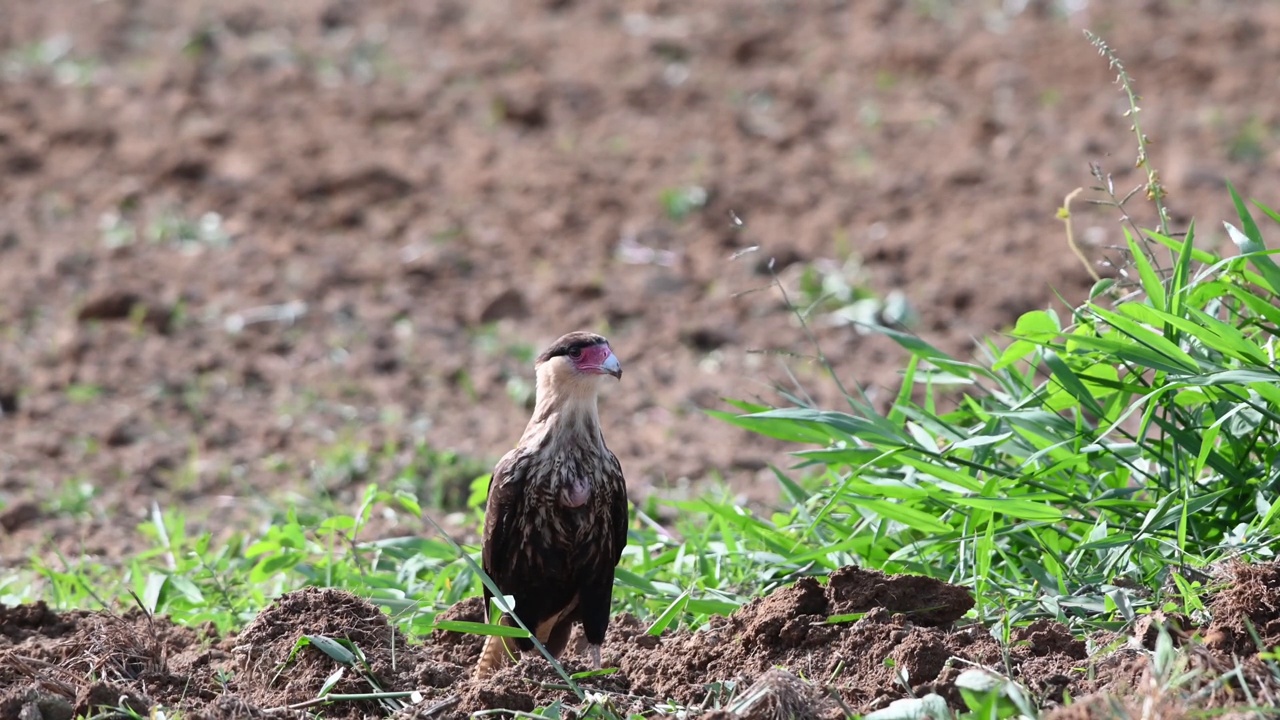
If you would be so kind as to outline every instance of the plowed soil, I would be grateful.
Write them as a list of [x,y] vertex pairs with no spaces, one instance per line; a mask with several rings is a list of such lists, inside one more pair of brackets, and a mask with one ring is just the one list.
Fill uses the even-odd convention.
[[[1273,198],[1280,105],[1257,102],[1268,94],[1280,45],[1280,6],[1266,2],[1190,2],[1062,3],[945,3],[722,0],[706,3],[472,2],[173,0],[0,2],[0,560],[16,561],[51,540],[65,553],[110,558],[125,555],[151,506],[184,508],[194,529],[222,528],[262,498],[328,495],[346,502],[369,480],[389,480],[415,461],[417,444],[490,463],[512,445],[526,419],[533,351],[573,327],[605,329],[626,366],[625,380],[605,397],[605,430],[637,497],[721,476],[749,500],[769,501],[777,487],[764,463],[785,461],[781,449],[704,417],[724,396],[781,402],[778,386],[834,408],[842,403],[769,273],[776,270],[794,302],[807,306],[800,275],[811,267],[834,279],[848,261],[853,284],[882,299],[898,292],[917,315],[911,329],[960,356],[1029,309],[1082,298],[1091,278],[1067,247],[1054,212],[1071,189],[1092,183],[1090,161],[1113,173],[1121,195],[1140,182],[1122,93],[1080,29],[1099,30],[1123,56],[1143,95],[1143,120],[1178,223],[1193,209],[1210,244],[1228,206],[1220,181],[1228,176],[1248,195]],[[825,306],[810,316],[813,331],[843,382],[861,381],[879,402],[891,396],[902,356],[884,339],[835,322]],[[1121,255],[1116,211],[1076,202],[1076,232],[1099,273]],[[322,459],[337,444],[386,458],[325,474]],[[1140,220],[1151,215],[1140,196],[1129,208]]]
[[[1020,681],[1054,717],[1088,717],[1095,692],[1113,693],[1123,702],[1166,704],[1167,713],[1237,704],[1275,705],[1280,687],[1241,628],[1249,621],[1267,647],[1280,645],[1280,565],[1224,567],[1225,588],[1208,603],[1212,620],[1204,629],[1163,619],[1179,642],[1195,643],[1188,660],[1200,676],[1176,687],[1186,694],[1205,688],[1192,708],[1175,695],[1150,692],[1149,660],[1135,649],[1155,646],[1151,618],[1125,637],[1074,638],[1067,627],[1044,619],[1014,630],[1005,649],[983,627],[954,625],[974,603],[965,589],[921,577],[890,577],[850,566],[820,581],[807,577],[694,632],[679,631],[650,636],[641,622],[625,615],[614,620],[603,648],[603,664],[617,673],[582,681],[582,688],[621,712],[641,712],[663,702],[735,717],[772,717],[770,708],[782,705],[797,717],[833,718],[882,708],[894,700],[936,692],[956,708],[964,707],[954,681],[963,670],[978,666]],[[405,639],[380,610],[346,591],[307,589],[282,596],[237,637],[218,638],[135,612],[120,616],[81,612],[56,614],[41,605],[0,609],[0,661],[0,716],[58,718],[126,705],[143,714],[156,705],[184,710],[190,718],[305,717],[308,710],[341,719],[384,716],[460,718],[491,707],[530,711],[556,701],[581,705],[543,658],[531,657],[482,682],[470,678],[484,639],[438,630],[425,638]],[[383,691],[419,691],[417,702],[396,710],[372,700],[337,701],[322,707],[314,701],[340,665],[313,645],[297,647],[305,635],[348,640],[364,654],[367,671]],[[370,693],[368,681],[348,668],[331,693]],[[471,598],[445,612],[446,619],[482,621],[481,602]],[[565,663],[570,672],[587,669],[573,642]],[[1213,686],[1214,678],[1239,665],[1238,681]],[[1062,706],[1068,695],[1078,704]]]
[[[1124,195],[1143,181],[1114,73],[1082,37],[1082,27],[1101,32],[1124,58],[1142,93],[1142,126],[1169,193],[1175,225],[1199,215],[1202,240],[1221,243],[1218,221],[1230,217],[1222,180],[1276,202],[1280,5],[1263,0],[915,3],[884,0],[0,0],[0,566],[24,563],[33,551],[112,562],[139,548],[136,527],[154,508],[181,508],[191,531],[229,532],[259,508],[322,496],[349,503],[369,481],[386,481],[424,463],[422,447],[475,459],[480,467],[501,455],[520,434],[530,394],[530,358],[550,338],[580,327],[606,331],[627,369],[602,403],[609,445],[620,455],[633,496],[687,493],[709,477],[723,477],[745,500],[769,502],[776,488],[767,463],[785,462],[783,447],[746,436],[701,414],[726,397],[778,401],[780,388],[834,408],[842,402],[815,362],[810,331],[844,383],[860,382],[877,403],[893,393],[902,354],[828,312],[851,299],[836,279],[878,298],[900,298],[927,341],[966,357],[974,339],[1010,325],[1022,311],[1081,298],[1093,281],[1067,247],[1054,211],[1097,162]],[[499,702],[529,708],[561,692],[527,683],[556,679],[537,662],[500,675],[500,683],[464,680],[476,639],[440,634],[409,645],[364,601],[327,591],[286,596],[240,637],[218,639],[160,618],[56,613],[37,605],[3,610],[0,715],[51,718],[104,703],[198,707],[189,717],[239,717],[311,698],[334,667],[312,647],[275,673],[302,632],[355,638],[388,688],[421,689],[446,717]],[[598,681],[619,702],[715,703],[714,680],[754,683],[776,663],[813,683],[771,674],[769,680],[819,716],[932,689],[952,700],[956,657],[1013,670],[1048,702],[1096,689],[1089,676],[1130,688],[1143,671],[1122,651],[1100,658],[1058,626],[1029,628],[1005,658],[986,632],[907,612],[854,570],[824,586],[805,581],[698,633],[650,638],[634,620],[618,619],[604,654],[621,672]],[[1275,569],[1258,569],[1206,632],[1205,664],[1249,651],[1247,618],[1277,638]],[[1114,274],[1121,240],[1116,210],[1074,205],[1077,237],[1097,273]],[[841,301],[816,306],[806,332],[774,282],[808,308],[823,277]],[[860,621],[823,626],[824,615],[865,608]],[[377,705],[337,704],[331,715],[381,713]],[[941,609],[960,610],[955,589],[933,588]],[[424,496],[458,498],[427,473]],[[1149,224],[1140,195],[1128,207]]]

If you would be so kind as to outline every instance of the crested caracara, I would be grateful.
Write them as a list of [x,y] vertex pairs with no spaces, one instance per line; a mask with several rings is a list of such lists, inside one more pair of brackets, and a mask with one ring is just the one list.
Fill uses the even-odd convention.
[[[622,369],[604,336],[575,331],[560,338],[536,359],[536,401],[533,414],[517,446],[500,459],[490,480],[482,549],[483,568],[504,595],[513,596],[515,613],[555,657],[566,647],[573,622],[580,622],[596,668],[600,668],[600,649],[609,622],[614,571],[626,543],[628,518],[626,488],[619,461],[606,446],[599,423],[596,392],[604,376],[621,377]],[[531,640],[488,637],[475,673],[478,679],[489,676],[508,663],[517,650],[533,650]],[[491,591],[484,590],[487,614],[491,606]],[[509,617],[502,617],[503,624],[514,625]]]

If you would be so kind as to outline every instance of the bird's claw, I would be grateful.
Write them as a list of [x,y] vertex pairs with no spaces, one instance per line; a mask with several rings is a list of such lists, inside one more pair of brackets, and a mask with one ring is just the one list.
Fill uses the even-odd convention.
[[593,669],[600,670],[602,666],[601,655],[601,649],[599,645],[590,645],[590,652],[593,664]]

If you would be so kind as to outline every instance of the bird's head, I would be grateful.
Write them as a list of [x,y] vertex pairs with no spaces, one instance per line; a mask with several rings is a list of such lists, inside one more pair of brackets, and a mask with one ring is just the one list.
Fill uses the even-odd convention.
[[538,375],[534,413],[520,440],[522,446],[549,437],[560,443],[568,438],[594,437],[601,443],[599,428],[600,421],[596,404],[596,395],[606,374],[622,380],[622,367],[607,340],[595,333],[572,332],[552,343],[533,363]]
[[622,367],[607,340],[595,333],[573,332],[561,337],[539,356],[534,365],[538,373],[539,384],[547,383],[558,391],[575,395],[593,394],[605,375],[611,375],[615,378],[622,379]]

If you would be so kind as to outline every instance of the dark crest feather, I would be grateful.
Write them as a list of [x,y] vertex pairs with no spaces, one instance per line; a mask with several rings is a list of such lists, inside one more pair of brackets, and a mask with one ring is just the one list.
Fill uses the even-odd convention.
[[593,333],[582,331],[577,331],[563,335],[537,357],[535,365],[545,362],[555,357],[568,355],[575,350],[580,350],[597,345],[604,344],[608,341],[603,337]]

